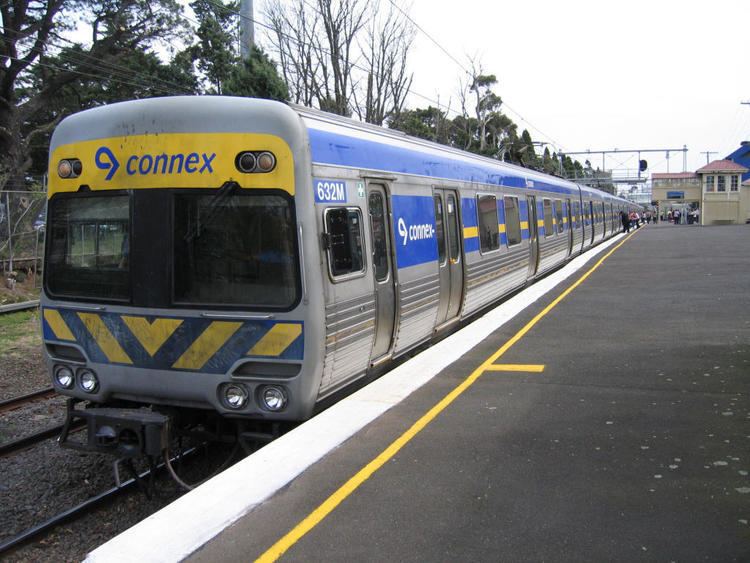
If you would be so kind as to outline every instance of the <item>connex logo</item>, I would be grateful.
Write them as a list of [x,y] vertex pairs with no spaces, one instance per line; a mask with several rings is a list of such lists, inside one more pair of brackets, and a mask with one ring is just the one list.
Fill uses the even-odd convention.
[[[138,175],[155,175],[176,174],[213,173],[213,162],[216,157],[216,153],[207,154],[194,152],[186,154],[179,153],[175,154],[164,153],[152,155],[153,154],[133,155],[128,157],[125,164],[125,171],[129,176]],[[102,170],[108,170],[105,180],[110,181],[120,167],[120,163],[110,149],[106,147],[100,147],[97,151],[95,157],[96,166]]]
[[408,226],[403,218],[399,218],[398,223],[398,230],[399,236],[401,236],[403,240],[401,245],[406,246],[408,241],[424,240],[434,238],[435,227],[431,224],[425,224]]
[[[95,163],[98,168],[104,170],[109,170],[105,180],[108,181],[112,178],[119,168],[120,164],[110,149],[106,147],[100,147],[95,154]],[[106,157],[108,160],[104,162],[103,157]]]

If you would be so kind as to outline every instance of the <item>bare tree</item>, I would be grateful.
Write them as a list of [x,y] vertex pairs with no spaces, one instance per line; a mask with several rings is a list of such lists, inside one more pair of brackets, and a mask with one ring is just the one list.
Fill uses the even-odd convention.
[[407,70],[407,56],[414,37],[414,28],[406,15],[397,13],[392,7],[382,16],[378,2],[367,5],[365,0],[299,0],[291,6],[278,0],[270,0],[265,9],[265,15],[272,29],[270,50],[277,56],[292,99],[296,102],[344,115],[350,115],[355,111],[360,118],[369,122],[381,124],[390,116],[401,111],[413,77]]
[[364,103],[357,103],[357,109],[360,119],[379,125],[393,115],[397,115],[401,112],[414,75],[407,70],[407,57],[415,35],[415,29],[411,22],[403,13],[399,14],[391,4],[385,15],[380,16],[379,2],[372,4],[372,15],[370,19],[364,44],[360,46],[367,66],[367,76],[364,91]]
[[318,100],[323,90],[321,83],[325,83],[326,67],[319,66],[317,54],[322,47],[319,42],[320,16],[319,11],[307,9],[304,1],[291,6],[277,2],[268,4],[265,13],[273,32],[271,49],[278,57],[283,79],[286,83],[292,100],[296,103],[311,106]]

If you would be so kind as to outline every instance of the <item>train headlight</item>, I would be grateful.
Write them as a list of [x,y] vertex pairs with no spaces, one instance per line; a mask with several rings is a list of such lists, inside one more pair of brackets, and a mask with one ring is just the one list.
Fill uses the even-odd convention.
[[255,154],[251,152],[245,152],[239,154],[236,160],[236,166],[241,172],[250,173],[254,171],[257,164],[257,160]]
[[226,406],[232,409],[242,409],[247,403],[249,395],[245,387],[239,384],[229,384],[224,387],[223,392],[223,398]]
[[278,412],[284,409],[287,405],[288,399],[286,391],[281,386],[266,386],[262,388],[260,395],[260,401],[262,406],[267,410],[273,412]]
[[238,154],[235,159],[235,166],[240,172],[247,173],[267,173],[272,171],[276,165],[276,158],[273,153],[266,151],[245,151]]
[[88,369],[84,369],[79,372],[79,384],[82,389],[87,393],[91,393],[95,392],[98,388],[99,384],[98,379],[96,375],[92,370]]
[[74,375],[72,369],[67,366],[57,366],[54,371],[54,378],[58,385],[66,389],[70,389],[73,385],[74,381]]

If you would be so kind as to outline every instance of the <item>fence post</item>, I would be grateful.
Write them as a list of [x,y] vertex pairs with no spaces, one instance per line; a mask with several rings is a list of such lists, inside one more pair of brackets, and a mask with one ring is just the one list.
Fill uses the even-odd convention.
[[8,228],[8,237],[9,259],[9,271],[12,272],[14,268],[13,267],[13,251],[12,236],[11,221],[10,192],[6,191],[6,212]]

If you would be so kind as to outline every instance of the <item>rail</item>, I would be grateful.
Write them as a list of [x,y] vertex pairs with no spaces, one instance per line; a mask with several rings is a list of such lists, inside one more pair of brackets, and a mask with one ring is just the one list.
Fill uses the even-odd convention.
[[2,314],[24,310],[38,307],[40,302],[37,300],[28,301],[0,306],[0,314]]

